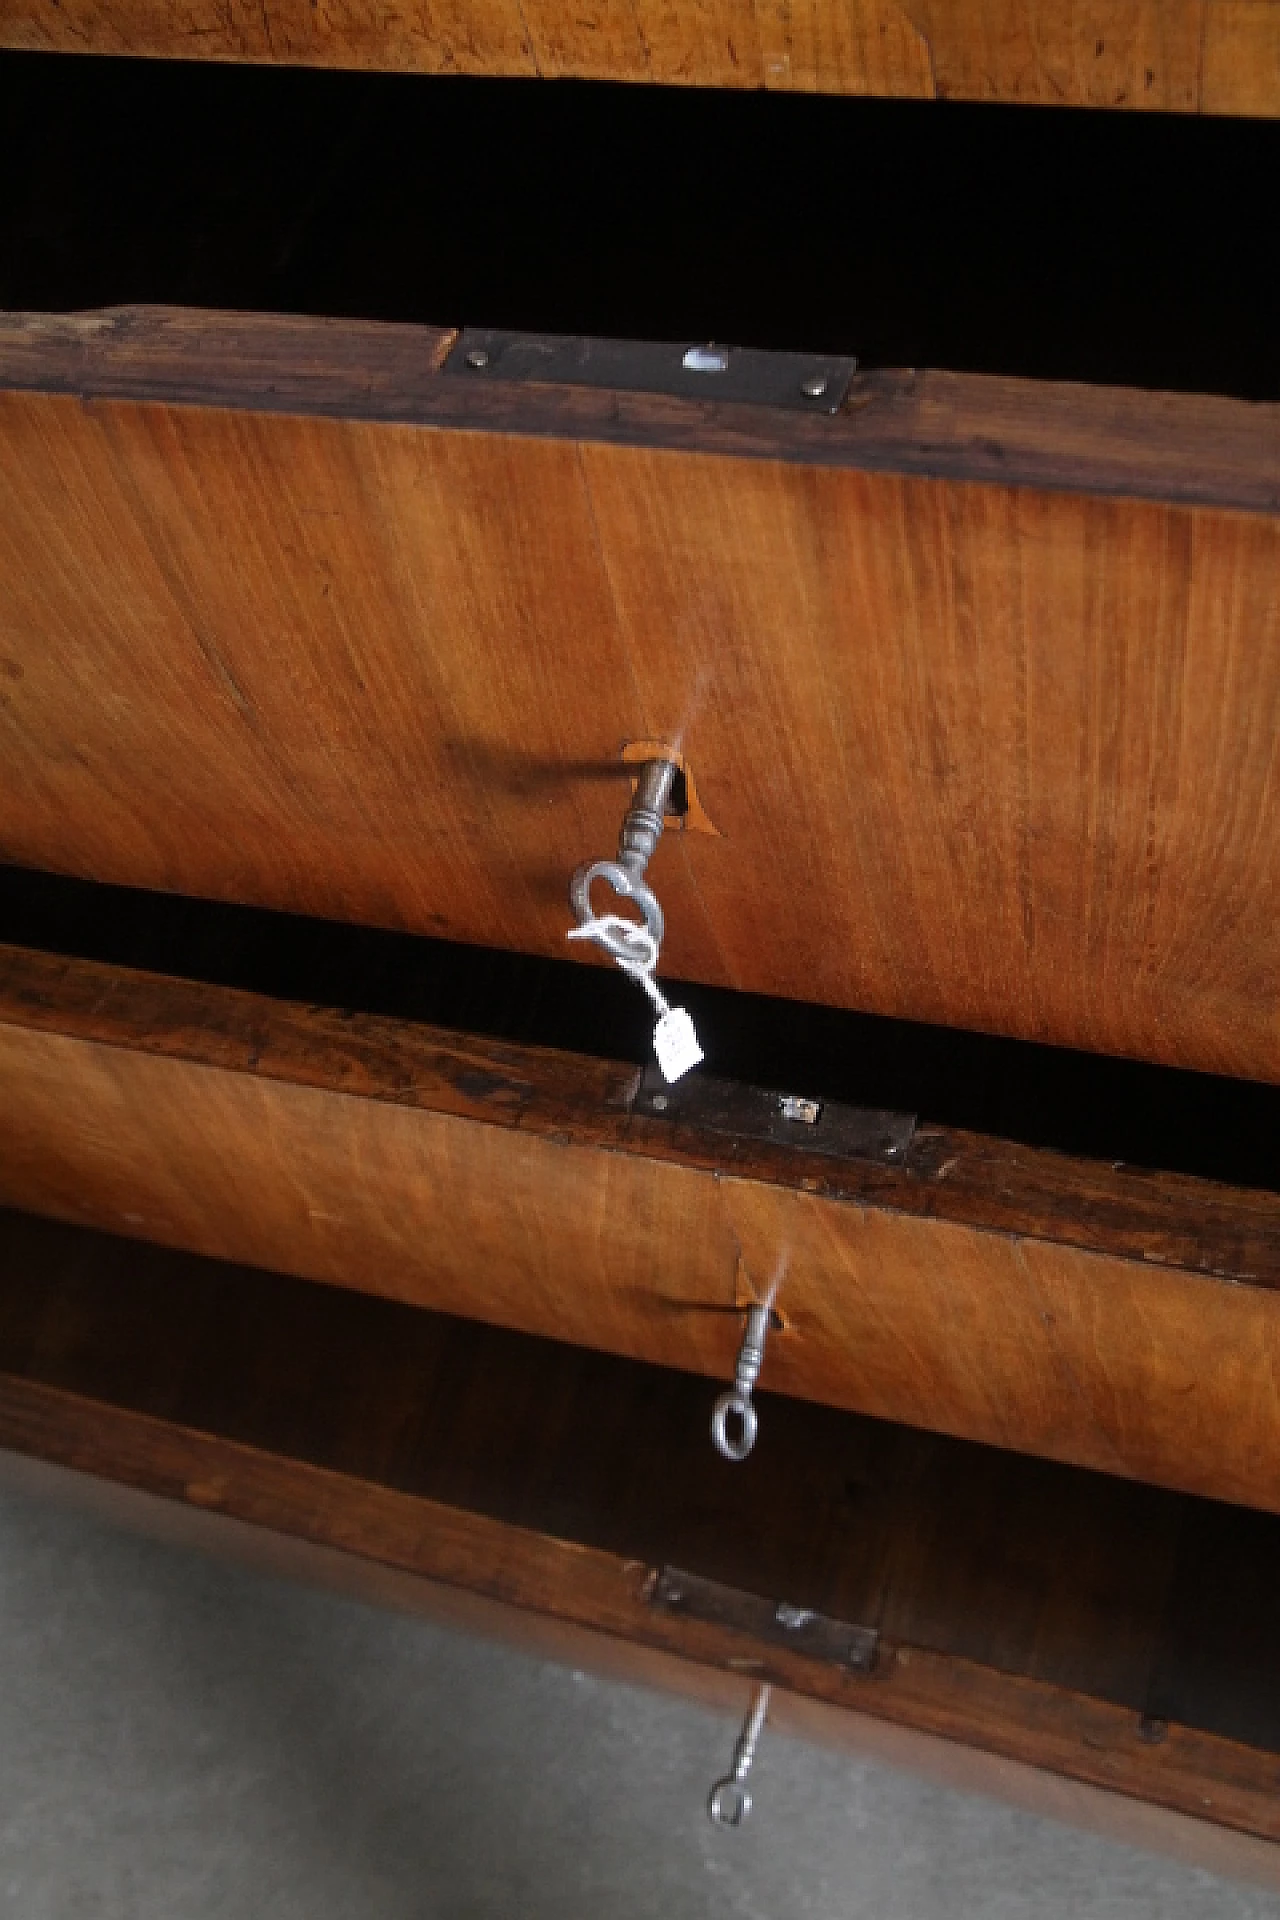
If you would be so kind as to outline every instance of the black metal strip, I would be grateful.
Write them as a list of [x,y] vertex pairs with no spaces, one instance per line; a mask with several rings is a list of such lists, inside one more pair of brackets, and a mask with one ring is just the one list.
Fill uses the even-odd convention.
[[705,343],[660,343],[573,336],[541,335],[480,328],[463,328],[441,371],[481,384],[496,381],[593,388],[789,409],[831,416],[840,409],[858,364],[855,357],[762,350]]
[[674,1567],[662,1567],[651,1583],[647,1600],[655,1610],[728,1627],[772,1646],[784,1647],[818,1661],[865,1674],[873,1669],[877,1657],[879,1636],[876,1630],[832,1618],[813,1610],[756,1595]]
[[896,1165],[904,1160],[916,1129],[916,1116],[888,1110],[863,1108],[832,1101],[818,1100],[697,1073],[669,1086],[656,1066],[646,1067],[631,1110],[635,1114],[690,1125],[719,1134],[762,1141],[828,1157],[881,1160]]

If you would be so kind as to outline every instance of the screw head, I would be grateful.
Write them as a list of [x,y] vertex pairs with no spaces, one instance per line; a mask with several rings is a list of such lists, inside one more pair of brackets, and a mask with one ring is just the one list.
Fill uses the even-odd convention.
[[802,383],[801,391],[806,397],[815,398],[821,398],[827,391],[829,384],[827,376],[819,374],[810,377]]
[[774,1621],[786,1631],[795,1632],[811,1624],[816,1617],[813,1610],[802,1608],[786,1602],[780,1602],[775,1606]]
[[654,1110],[661,1112],[666,1110],[669,1104],[669,1099],[667,1095],[659,1093],[652,1097],[651,1104]]
[[729,364],[729,350],[711,343],[691,347],[684,353],[681,364],[685,370],[700,373],[717,373],[726,371]]
[[466,362],[467,366],[476,370],[483,370],[489,366],[491,356],[487,350],[480,348],[476,348],[469,351],[466,355]]

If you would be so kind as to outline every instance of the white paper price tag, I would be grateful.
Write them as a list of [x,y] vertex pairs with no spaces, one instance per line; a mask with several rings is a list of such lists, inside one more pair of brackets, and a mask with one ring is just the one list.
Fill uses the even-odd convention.
[[682,1008],[675,1008],[667,1011],[657,1022],[654,1032],[654,1046],[659,1067],[667,1083],[673,1083],[704,1059],[689,1012]]

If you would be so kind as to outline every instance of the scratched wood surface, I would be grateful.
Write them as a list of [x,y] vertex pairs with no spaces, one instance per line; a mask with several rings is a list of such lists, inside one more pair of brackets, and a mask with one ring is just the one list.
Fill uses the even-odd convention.
[[[230,1522],[329,1552],[329,1575],[404,1605],[424,1579],[443,1589],[454,1617],[467,1618],[467,1601],[513,1607],[551,1633],[602,1632],[649,1678],[657,1659],[685,1661],[688,1687],[731,1708],[759,1677],[778,1686],[778,1722],[839,1737],[833,1712],[921,1731],[1273,1842],[1280,1838],[1273,1785],[1280,1730],[1269,1688],[1258,1688],[1254,1636],[1222,1632],[1217,1600],[1249,1591],[1260,1623],[1278,1552],[1276,1520],[771,1398],[766,1438],[745,1470],[721,1463],[709,1448],[698,1381],[272,1276],[0,1214],[0,1444],[22,1459],[54,1464]],[[879,1659],[871,1675],[857,1676],[741,1631],[658,1611],[648,1599],[652,1570],[666,1563],[878,1629]]]
[[243,993],[7,950],[0,975],[0,1203],[728,1380],[746,1305],[777,1287],[764,1384],[787,1393],[1266,1509],[1280,1508],[1280,1409],[1271,1354],[1280,1324],[1280,1197],[1180,1176],[1143,1174],[925,1126],[902,1167],[824,1160],[632,1114],[636,1069],[391,1021],[302,1009]]
[[[671,833],[651,868],[669,920],[663,970],[674,976],[1270,1080],[1280,1079],[1280,672],[1279,521],[1267,515],[811,463],[646,445],[300,416],[239,407],[230,381],[225,405],[194,407],[30,391],[0,392],[0,857],[30,866],[549,953],[564,952],[566,877],[578,860],[611,852],[628,791],[619,757],[627,742],[656,739],[684,751],[714,832]],[[110,361],[110,332],[86,348]]]
[[438,0],[428,9],[393,11],[362,0],[317,5],[297,0],[42,0],[0,0],[0,44],[17,49],[290,63],[427,73],[643,81],[665,84],[1261,116],[1280,112],[1280,16],[1273,0],[1097,0],[1087,8],[1059,0],[895,0],[707,0],[675,7],[653,0],[598,0],[569,10],[551,0]]

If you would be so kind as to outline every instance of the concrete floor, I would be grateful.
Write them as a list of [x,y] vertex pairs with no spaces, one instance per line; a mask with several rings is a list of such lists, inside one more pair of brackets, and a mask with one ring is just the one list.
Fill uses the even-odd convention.
[[756,1770],[757,1811],[736,1835],[714,1832],[702,1813],[705,1790],[730,1748],[735,1728],[712,1714],[116,1531],[73,1510],[7,1494],[0,1498],[0,1915],[17,1920],[501,1920],[999,1920],[1280,1920],[1280,1899],[879,1767],[767,1735]]

